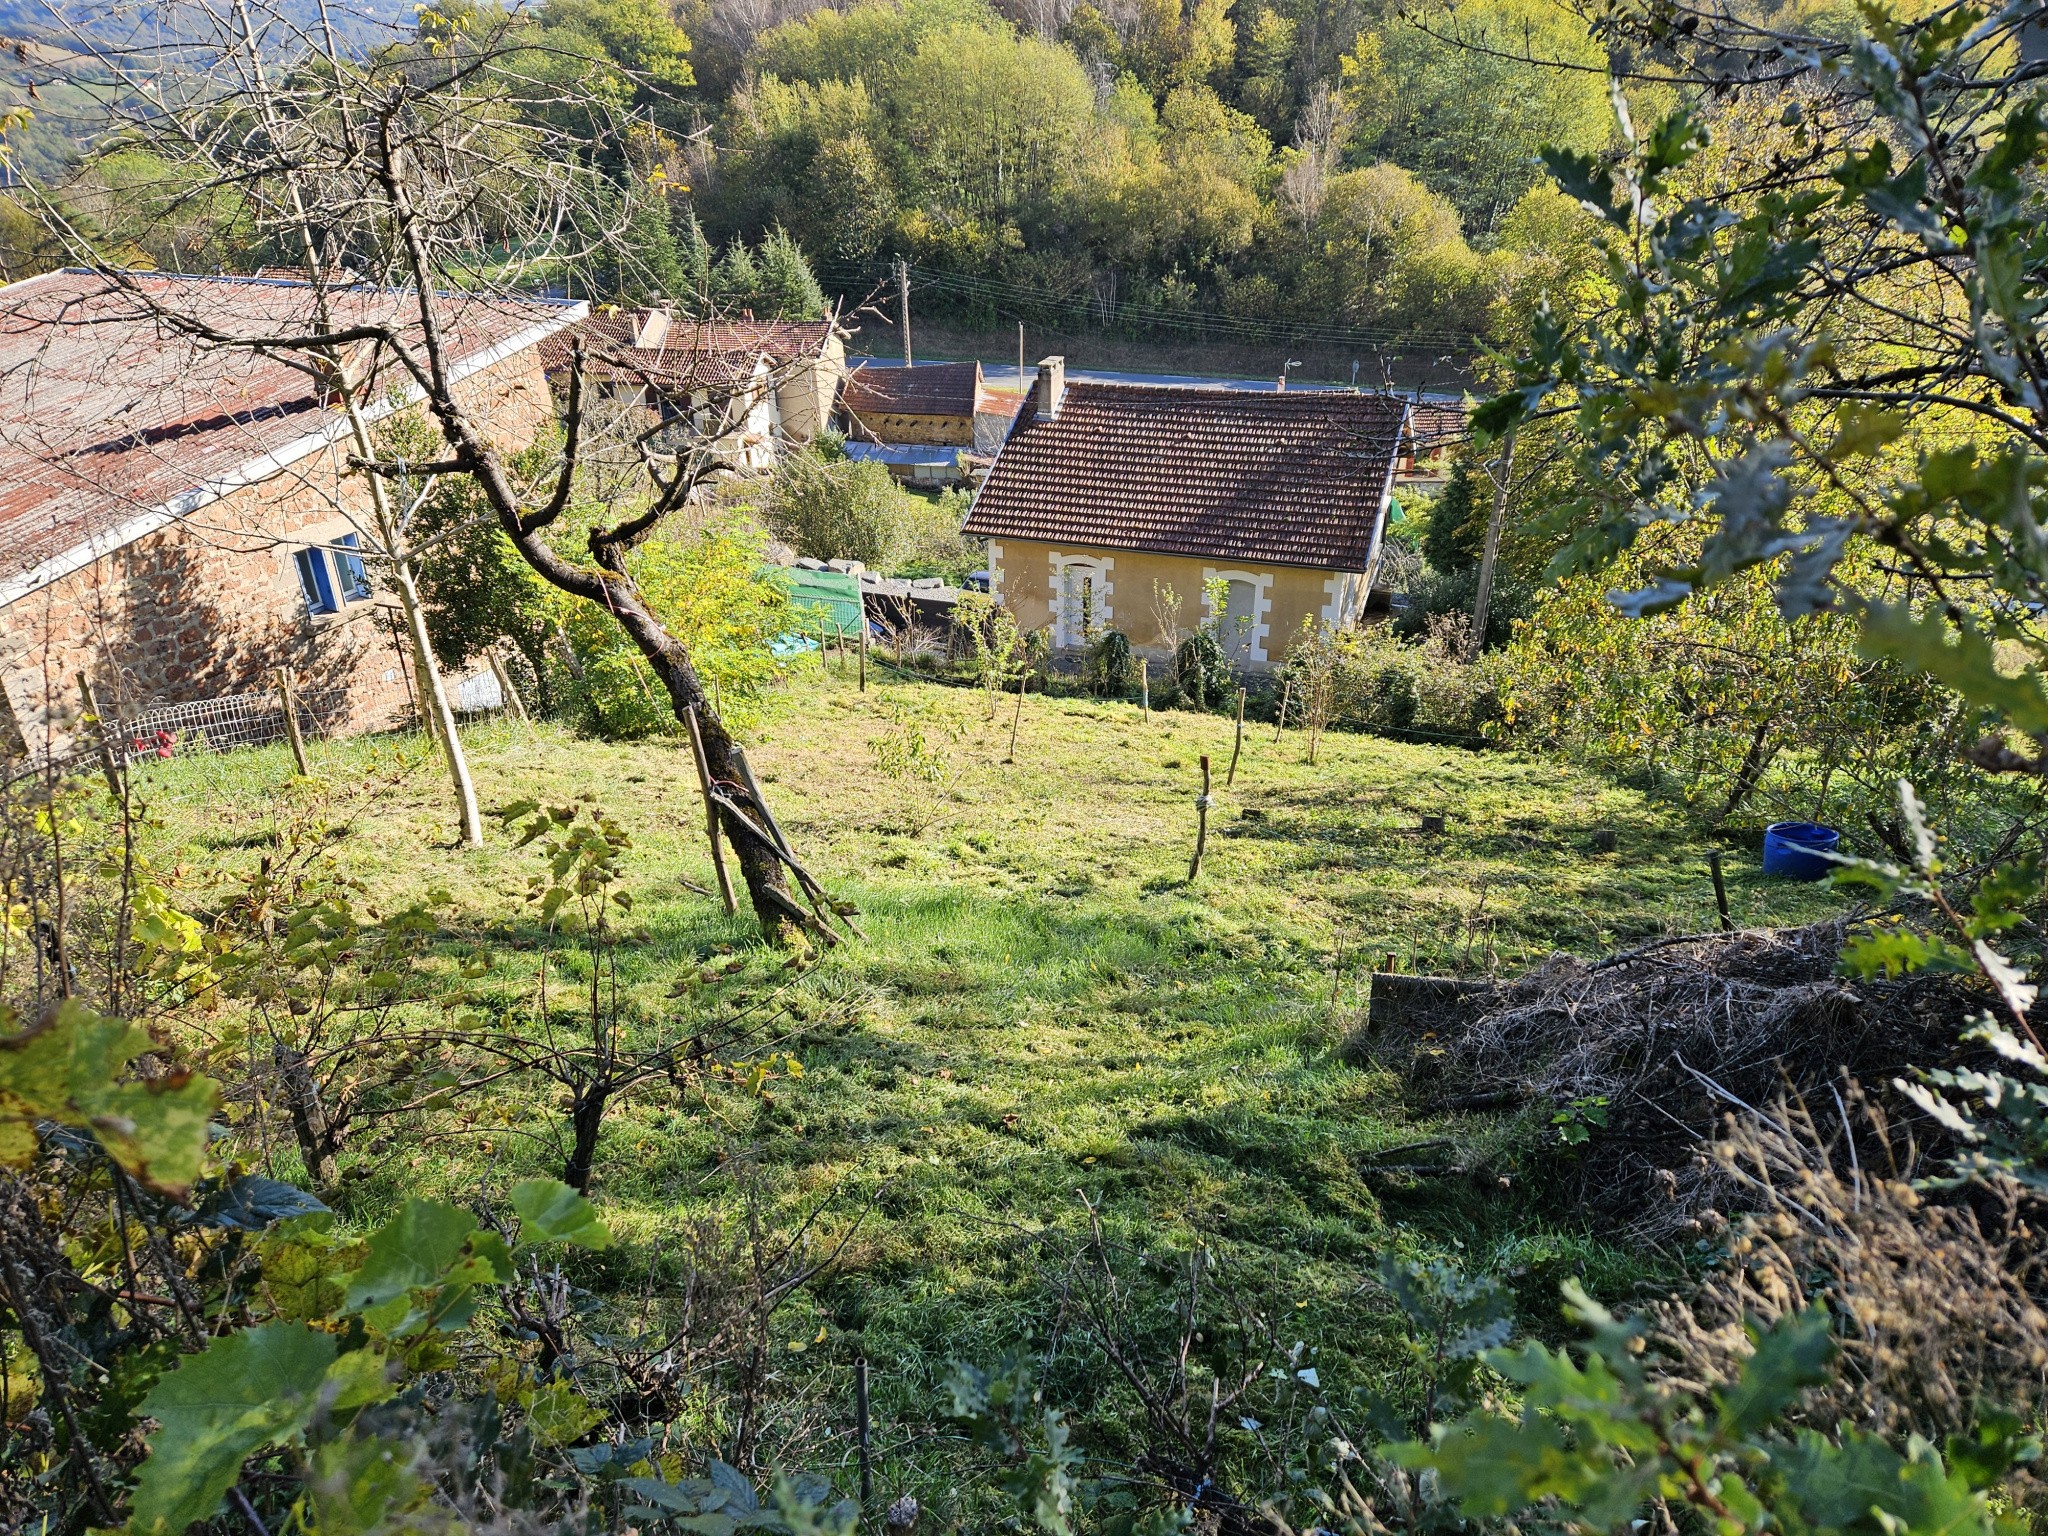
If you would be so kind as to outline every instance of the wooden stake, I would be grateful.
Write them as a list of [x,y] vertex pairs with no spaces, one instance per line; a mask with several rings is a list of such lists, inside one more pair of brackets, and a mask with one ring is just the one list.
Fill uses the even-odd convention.
[[500,686],[504,707],[523,724],[532,724],[521,697],[513,683],[509,670],[495,649],[486,654],[493,673]]
[[310,777],[310,773],[302,734],[296,711],[295,689],[292,674],[288,668],[278,668],[276,674],[276,685],[282,707],[287,735],[299,775]]
[[1202,789],[1196,800],[1198,815],[1198,834],[1190,865],[1188,878],[1191,883],[1198,876],[1206,848],[1207,823],[1211,796],[1211,773],[1209,756],[1203,755],[1200,759],[1202,778]]
[[1291,676],[1284,681],[1283,692],[1276,728],[1275,739],[1276,744],[1280,741],[1285,725],[1288,707],[1291,697]]
[[864,693],[866,689],[869,630],[863,604],[861,621],[858,634],[858,673],[859,691]]
[[1733,931],[1728,899],[1725,888],[1720,849],[1710,849],[1708,855],[1710,871],[1719,917],[1720,927],[1723,932]]
[[1145,720],[1149,723],[1150,715],[1149,690],[1149,658],[1140,658],[1141,670],[1141,702]]
[[864,1509],[870,1507],[873,1499],[870,1436],[870,1404],[868,1362],[864,1355],[855,1361],[855,1379],[857,1422],[856,1428],[860,1486],[860,1502]]
[[703,744],[696,706],[691,704],[686,710],[686,720],[696,770],[704,803],[708,837],[722,901],[728,916],[737,913],[736,895],[725,861],[717,809],[713,801],[708,761]]
[[1241,752],[1243,740],[1246,690],[1240,686],[1237,695],[1235,735],[1232,757],[1226,777],[1226,787],[1233,785],[1235,772]]
[[1020,673],[1019,690],[1015,712],[1013,716],[1013,726],[1010,740],[1009,753],[1005,760],[1006,763],[1014,763],[1024,695],[1029,679],[1029,670]]
[[111,795],[117,802],[123,799],[120,774],[120,761],[95,691],[87,673],[82,670],[76,674],[86,714],[91,719],[98,743],[98,751]]
[[829,676],[829,647],[824,619],[821,617],[819,632],[820,658],[820,664],[821,676]]

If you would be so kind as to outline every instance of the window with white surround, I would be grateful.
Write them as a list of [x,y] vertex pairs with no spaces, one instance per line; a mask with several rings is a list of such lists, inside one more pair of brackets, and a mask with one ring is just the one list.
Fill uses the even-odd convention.
[[[1203,619],[1214,626],[1220,646],[1235,664],[1268,662],[1269,658],[1272,572],[1204,568],[1203,575]],[[1222,613],[1215,612],[1214,599],[1216,582],[1225,582]]]
[[1113,625],[1113,559],[1056,555],[1051,556],[1054,643],[1062,648],[1086,645]]

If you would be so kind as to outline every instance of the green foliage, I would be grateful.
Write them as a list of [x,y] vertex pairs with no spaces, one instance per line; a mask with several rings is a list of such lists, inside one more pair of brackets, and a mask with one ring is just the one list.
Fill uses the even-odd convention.
[[[1938,683],[2028,734],[2048,727],[2038,665],[2048,643],[2022,614],[2048,589],[2033,538],[2048,468],[2036,445],[2045,407],[2020,358],[2037,344],[2043,311],[2040,186],[2018,169],[2037,160],[2044,141],[2040,82],[2008,74],[1982,33],[1947,15],[1912,21],[1866,6],[1858,37],[1823,67],[1819,52],[1786,51],[1836,92],[1827,111],[1807,113],[1796,94],[1745,90],[1669,113],[1638,136],[1624,112],[1625,153],[1606,159],[1566,143],[1545,151],[1552,178],[1602,220],[1609,302],[1585,313],[1540,319],[1510,388],[1479,413],[1481,429],[1498,434],[1542,403],[1570,415],[1583,485],[1559,571],[1605,569],[1633,547],[1649,552],[1637,586],[1614,599],[1629,614],[1659,613],[1760,572],[1788,621],[1834,610],[1853,621],[1864,654]],[[1875,546],[1899,556],[1908,592],[1874,580],[1858,557]],[[1965,333],[1940,330],[1940,304],[1979,317]],[[1684,46],[1710,54],[1724,34],[1711,25]],[[2011,414],[1956,406],[2015,401]],[[1913,382],[1937,375],[1949,382],[1932,395]],[[1995,35],[2018,14],[1985,23]],[[1793,174],[1791,154],[1815,168]]]
[[994,720],[1000,695],[1023,676],[1026,669],[1024,642],[1014,612],[985,592],[965,591],[955,607],[954,621],[968,642],[975,680],[986,696],[988,717]]
[[629,912],[633,904],[629,893],[617,888],[623,854],[633,845],[626,831],[597,805],[581,803],[543,805],[522,799],[500,809],[496,814],[509,829],[519,822],[516,846],[523,847],[538,842],[546,863],[544,871],[529,877],[527,899],[536,904],[540,921],[554,923],[564,907],[574,903],[584,931],[600,931],[608,924],[612,907]]
[[157,1049],[145,1031],[119,1020],[105,1017],[69,998],[36,1025],[15,1033],[11,1014],[0,1016],[0,1077],[0,1166],[25,1167],[37,1156],[39,1122],[89,1130],[109,1156],[133,1178],[169,1194],[183,1194],[197,1178],[218,1090],[209,1079],[176,1070],[135,1081],[121,1081],[126,1068],[138,1057]]
[[1578,1357],[1537,1343],[1487,1352],[1486,1363],[1521,1389],[1522,1408],[1513,1418],[1489,1407],[1433,1429],[1428,1442],[1397,1445],[1390,1454],[1403,1466],[1431,1472],[1468,1518],[1514,1518],[1543,1504],[1570,1530],[1592,1532],[1623,1527],[1651,1497],[1685,1511],[1724,1536],[1750,1531],[1937,1533],[2006,1531],[1991,1494],[2013,1462],[2038,1459],[2040,1442],[1993,1418],[1986,1423],[1986,1438],[1950,1445],[1948,1456],[1921,1442],[1902,1453],[1879,1438],[1845,1425],[1831,1436],[1785,1424],[1801,1391],[1826,1379],[1834,1350],[1830,1318],[1822,1307],[1796,1312],[1751,1337],[1753,1348],[1734,1383],[1707,1393],[1652,1374],[1643,1360],[1641,1325],[1619,1321],[1573,1284],[1566,1285],[1567,1313],[1587,1335]]
[[1175,675],[1178,692],[1192,707],[1199,709],[1211,708],[1222,702],[1234,686],[1234,670],[1211,628],[1204,628],[1195,632],[1182,641],[1175,653]]
[[1015,1355],[992,1373],[967,1364],[956,1364],[946,1382],[947,1415],[973,1444],[994,1455],[1004,1468],[1000,1482],[1021,1516],[1048,1536],[1072,1536],[1082,1455],[1073,1445],[1063,1413],[1045,1403],[1026,1359]]
[[[629,555],[629,569],[645,601],[687,650],[699,676],[715,694],[721,717],[743,725],[765,690],[781,673],[769,643],[794,626],[790,595],[764,566],[764,538],[750,523],[735,519],[645,541]],[[553,611],[568,637],[584,674],[565,683],[570,699],[600,733],[623,738],[680,731],[667,694],[637,646],[611,616],[588,603],[552,596]]]
[[1138,663],[1127,636],[1119,630],[1109,630],[1104,633],[1091,649],[1089,656],[1090,677],[1098,691],[1112,697],[1128,696],[1137,689],[1139,678]]
[[942,575],[956,580],[982,563],[981,549],[958,535],[966,511],[959,498],[948,493],[932,499],[902,489],[881,463],[854,460],[832,453],[829,443],[792,450],[781,456],[765,496],[767,521],[773,533],[810,558],[858,560],[870,569],[891,574]]
[[1388,1440],[1398,1440],[1425,1429],[1442,1415],[1463,1411],[1471,1403],[1485,1354],[1506,1344],[1513,1330],[1512,1296],[1492,1275],[1472,1275],[1445,1261],[1416,1264],[1387,1255],[1378,1266],[1381,1284],[1395,1303],[1405,1324],[1400,1340],[1420,1387],[1410,1404],[1400,1403],[1391,1392],[1374,1393],[1366,1407],[1375,1430]]

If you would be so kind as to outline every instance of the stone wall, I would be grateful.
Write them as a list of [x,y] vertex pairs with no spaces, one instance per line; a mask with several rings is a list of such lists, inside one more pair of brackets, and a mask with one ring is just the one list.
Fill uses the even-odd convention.
[[[333,541],[368,520],[369,494],[361,476],[346,472],[345,449],[330,446],[259,483],[245,486],[173,523],[42,587],[0,610],[0,747],[16,752],[65,747],[82,708],[76,674],[89,675],[106,714],[128,718],[146,708],[268,688],[276,667],[292,667],[304,692],[339,691],[338,730],[354,732],[395,727],[416,717],[413,676],[397,600],[372,573],[373,595],[332,614],[309,614],[294,560],[299,549]],[[529,350],[471,377],[460,386],[493,440],[508,449],[529,442],[554,409],[535,352]]]

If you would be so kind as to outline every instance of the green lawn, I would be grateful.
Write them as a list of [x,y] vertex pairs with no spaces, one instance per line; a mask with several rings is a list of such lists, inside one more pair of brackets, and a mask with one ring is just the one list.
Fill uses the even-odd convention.
[[[1334,1047],[1362,1018],[1369,971],[1516,969],[1558,949],[1589,953],[1714,921],[1702,847],[1670,810],[1555,762],[1329,735],[1312,767],[1300,736],[1250,726],[1232,788],[1229,720],[1075,700],[1027,698],[1014,763],[1007,763],[1011,702],[990,722],[980,693],[913,682],[854,687],[810,672],[772,698],[747,739],[790,839],[831,889],[858,902],[868,937],[794,970],[698,890],[712,881],[689,757],[670,742],[611,744],[497,723],[467,736],[482,802],[592,795],[631,832],[632,924],[619,948],[620,1008],[637,1040],[671,1039],[764,997],[773,1029],[726,1051],[728,1061],[789,1052],[804,1068],[759,1098],[719,1076],[656,1081],[609,1117],[592,1192],[622,1243],[578,1272],[615,1328],[677,1306],[691,1225],[711,1213],[733,1222],[745,1185],[785,1230],[821,1204],[812,1251],[845,1250],[775,1315],[775,1394],[764,1451],[817,1467],[843,1465],[851,1359],[873,1360],[883,1486],[953,1509],[951,1447],[925,1433],[948,1360],[992,1362],[1030,1336],[1097,1447],[1128,1453],[1144,1441],[1133,1410],[1058,1299],[1092,1202],[1112,1240],[1156,1257],[1206,1242],[1228,1258],[1277,1337],[1301,1344],[1328,1392],[1380,1382],[1398,1358],[1373,1274],[1378,1254],[1445,1255],[1511,1276],[1531,1316],[1549,1317],[1557,1279],[1576,1273],[1618,1296],[1684,1258],[1612,1250],[1514,1182],[1463,1180],[1403,1192],[1369,1179],[1361,1164],[1379,1150],[1440,1136],[1503,1171],[1544,1127],[1479,1117],[1419,1122],[1387,1075],[1344,1065]],[[494,825],[483,852],[452,848],[444,782],[418,742],[316,744],[333,858],[384,906],[441,887],[458,894],[434,961],[482,1015],[530,1020],[544,958],[566,1028],[589,958],[533,924],[524,892],[540,860]],[[547,1086],[506,1078],[458,1108],[399,1116],[351,1149],[346,1216],[365,1220],[408,1192],[467,1200],[561,1163],[559,1117]],[[287,790],[289,758],[271,750],[152,765],[142,783],[159,825],[152,854],[206,904],[208,881],[260,858],[306,790]],[[1730,858],[1730,894],[1739,922],[1804,921],[1841,900],[1827,891],[1764,883],[1752,852]],[[912,719],[952,774],[937,794],[879,773],[869,742]],[[1198,882],[1187,881],[1201,753],[1217,770],[1209,856]],[[730,1428],[730,1409],[702,1397],[671,1439],[700,1454]],[[245,1130],[237,1154],[295,1178],[296,1157]],[[1166,1290],[1139,1287],[1140,1310],[1168,1306]],[[1618,834],[1617,852],[1590,851],[1601,828]],[[1423,813],[1446,816],[1440,837],[1418,831]]]

